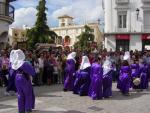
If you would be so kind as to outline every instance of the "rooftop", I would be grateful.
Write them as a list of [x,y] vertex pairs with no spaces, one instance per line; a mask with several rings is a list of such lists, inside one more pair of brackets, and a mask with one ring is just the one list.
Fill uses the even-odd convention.
[[59,16],[58,19],[65,18],[75,19],[73,17],[66,15],[61,15],[63,16]]

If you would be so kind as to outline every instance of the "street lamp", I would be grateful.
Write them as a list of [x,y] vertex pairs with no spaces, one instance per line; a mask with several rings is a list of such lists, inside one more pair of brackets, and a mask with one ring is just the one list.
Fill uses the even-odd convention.
[[140,11],[138,7],[136,10],[137,17],[137,21],[139,16],[139,11]]

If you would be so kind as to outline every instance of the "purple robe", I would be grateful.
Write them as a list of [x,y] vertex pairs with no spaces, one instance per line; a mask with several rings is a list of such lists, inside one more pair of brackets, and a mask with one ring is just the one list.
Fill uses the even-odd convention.
[[122,66],[120,72],[118,84],[118,87],[122,93],[123,94],[128,94],[129,93],[130,85],[131,87],[130,83],[131,85],[131,80],[130,73],[131,71],[129,66]]
[[133,84],[133,80],[136,78],[139,78],[140,77],[139,68],[139,64],[131,64],[131,75],[132,79],[131,86],[132,87],[135,89],[139,89],[140,87],[140,85],[136,86]]
[[140,86],[141,89],[148,89],[148,68],[146,64],[141,64],[140,67],[140,69],[139,69],[141,81]]
[[18,106],[19,112],[32,111],[30,110],[34,109],[35,105],[35,98],[31,82],[30,77],[30,76],[34,76],[35,75],[35,71],[33,67],[27,62],[23,62],[25,63],[17,70],[15,71],[17,71],[16,74],[15,82],[18,94]]
[[104,75],[103,76],[103,96],[104,98],[108,98],[112,96],[112,80],[113,70],[110,70],[109,72]]
[[65,75],[64,86],[64,90],[67,90],[72,91],[73,89],[74,81],[75,67],[75,61],[72,59],[68,60],[67,59],[65,70]]
[[102,87],[103,72],[103,69],[100,64],[96,63],[93,63],[91,69],[91,83],[89,91],[89,96],[94,100],[102,99],[103,98]]
[[9,66],[9,74],[8,85],[6,89],[7,92],[12,91],[17,92],[16,86],[15,83],[16,71],[11,68],[11,63]]
[[76,79],[74,83],[74,88],[73,93],[75,94],[79,94],[81,96],[87,96],[89,91],[90,84],[91,80],[90,77],[90,73],[91,67],[89,67],[83,70],[79,70],[81,71],[77,72],[76,77]]

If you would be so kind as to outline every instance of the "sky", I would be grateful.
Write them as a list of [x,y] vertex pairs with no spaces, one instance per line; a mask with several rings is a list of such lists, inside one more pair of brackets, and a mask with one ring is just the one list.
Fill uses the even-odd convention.
[[[84,24],[90,22],[95,22],[99,19],[100,19],[102,23],[103,19],[103,13],[102,4],[102,0],[46,0],[47,3],[46,7],[48,8],[47,15],[47,24],[51,27],[57,27],[58,25],[58,21],[57,17],[64,15],[68,15],[74,17],[74,23],[77,24]],[[37,12],[36,7],[38,4],[39,0],[18,0],[16,1],[11,3],[15,8],[15,20],[13,24],[10,26],[15,27],[20,27],[20,28],[24,25],[31,27],[35,24],[36,18],[36,14]]]

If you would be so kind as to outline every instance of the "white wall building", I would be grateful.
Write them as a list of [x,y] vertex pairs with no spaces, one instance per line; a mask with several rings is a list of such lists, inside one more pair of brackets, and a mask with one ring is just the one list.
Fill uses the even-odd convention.
[[0,48],[1,50],[8,41],[8,32],[9,26],[14,20],[14,9],[15,11],[14,7],[9,4],[9,2],[16,1],[14,0],[0,0]]
[[136,49],[141,51],[142,50],[145,48],[150,49],[150,0],[104,0],[105,4],[105,48],[108,50],[112,49],[113,51],[117,50],[121,50],[121,49],[126,51],[129,50],[134,50]]
[[[85,25],[84,24],[80,25],[75,25],[73,21],[73,17],[71,17],[67,15],[63,15],[63,16],[58,17],[59,22],[59,26],[54,28],[51,28],[51,30],[52,30],[58,35],[58,39],[56,41],[57,46],[73,46],[75,43],[76,42],[78,41],[76,37],[80,35],[85,29],[84,28]],[[95,35],[95,43],[96,41],[98,45],[102,44],[103,40],[103,35],[101,31],[100,32],[99,24],[97,23],[88,23],[90,24],[86,24],[93,30],[94,37]],[[88,40],[88,37],[87,38]]]

